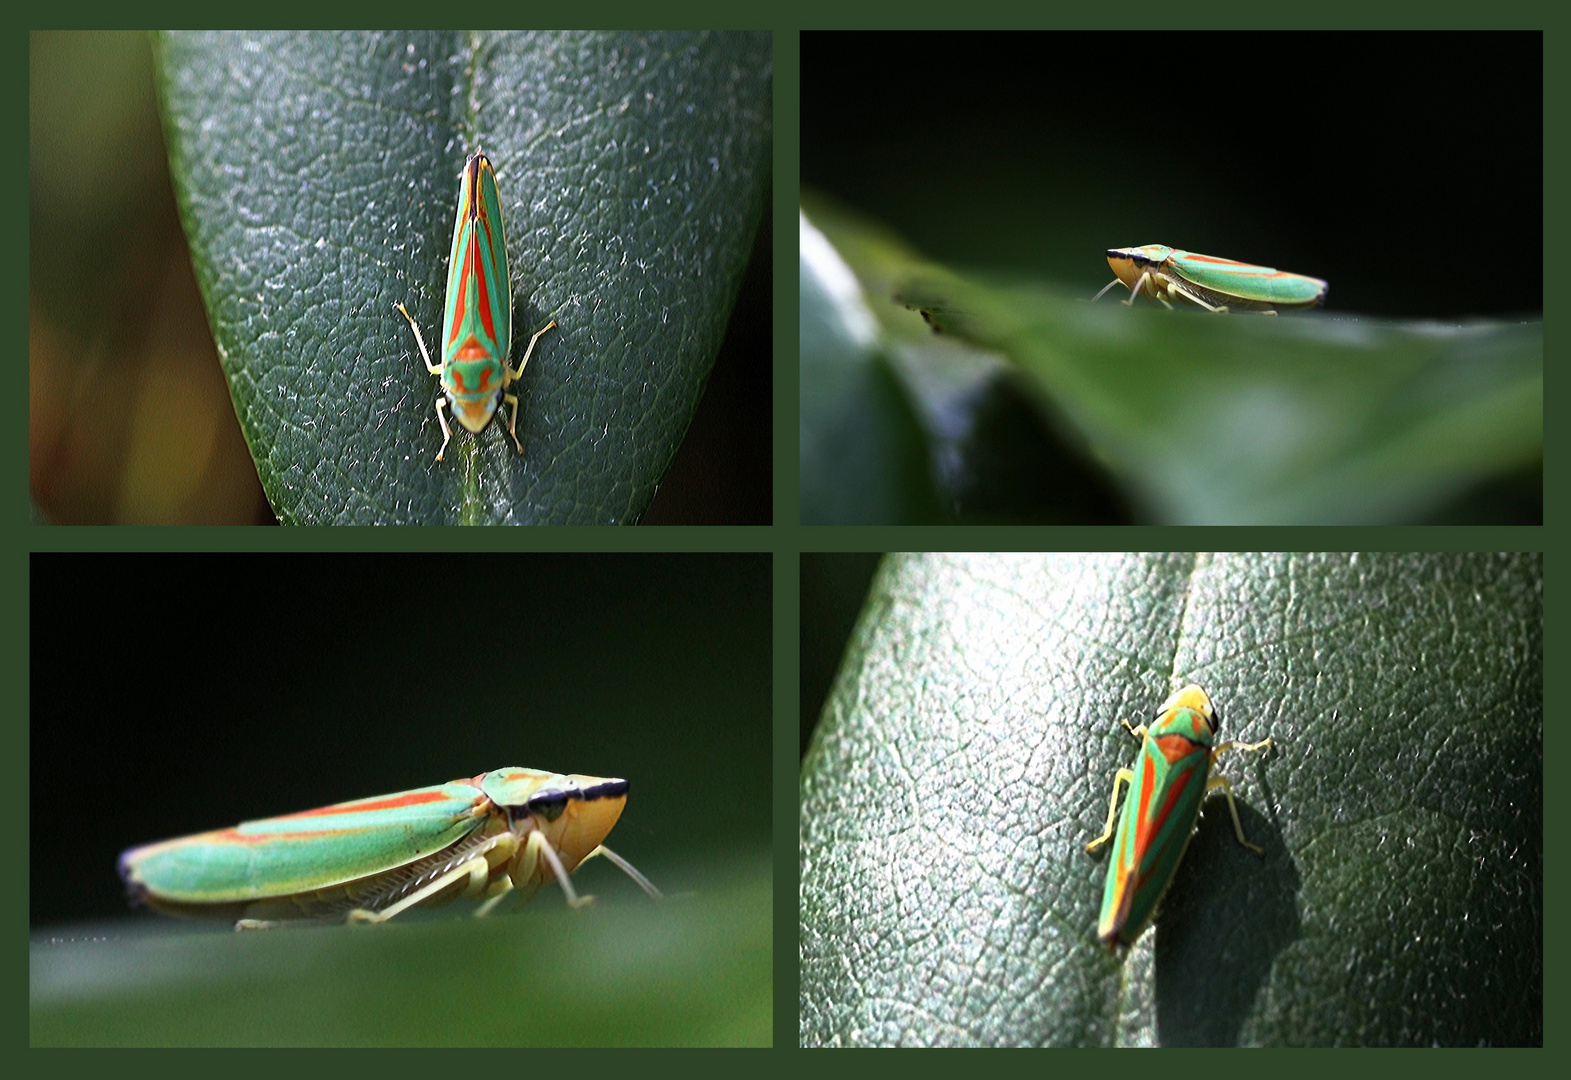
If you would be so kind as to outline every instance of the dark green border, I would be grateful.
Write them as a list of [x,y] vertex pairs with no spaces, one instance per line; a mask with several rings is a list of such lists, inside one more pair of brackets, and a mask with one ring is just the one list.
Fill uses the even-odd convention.
[[[777,1047],[797,1047],[798,951],[796,840],[798,819],[796,733],[798,709],[800,551],[964,550],[1116,550],[1177,547],[1218,549],[1539,550],[1549,533],[1563,530],[1557,498],[1547,499],[1544,527],[1291,528],[947,526],[811,528],[798,526],[797,425],[799,394],[796,365],[798,309],[793,218],[798,208],[800,45],[796,29],[775,28],[774,277],[774,519],[774,527],[550,528],[461,533],[455,529],[320,527],[289,529],[157,528],[28,528],[28,543],[15,545],[12,610],[27,618],[27,551],[495,551],[498,556],[528,551],[772,551],[775,555],[775,1034]],[[1458,28],[1538,26],[1547,21],[1547,4],[1508,4],[1437,11],[1433,5],[1404,4],[1409,19],[1398,12],[1346,4],[1265,12],[1256,5],[1228,4],[1203,10],[1137,2],[1133,5],[1026,7],[1010,4],[965,8],[932,4],[821,4],[773,5],[772,21],[813,25],[916,26],[1043,24],[1097,26],[1128,20],[1189,28],[1198,25],[1399,25],[1411,19]],[[1545,132],[1560,132],[1545,142],[1545,175],[1565,176],[1565,73],[1553,59],[1560,38],[1546,33]],[[656,12],[643,9],[627,22],[731,21],[748,13],[718,5],[681,5]],[[1547,265],[1568,213],[1559,199],[1545,206],[1546,243],[1539,256]],[[13,640],[13,685],[27,686],[25,630]],[[598,5],[584,11],[546,16],[601,24],[609,15]],[[1550,964],[1545,1009],[1557,1015],[1557,966]],[[26,79],[26,39],[19,35],[14,79]],[[1545,950],[1559,956],[1557,922],[1549,921]],[[1549,819],[1559,821],[1561,803],[1553,788],[1546,796]],[[1546,650],[1559,656],[1556,634],[1552,615],[1546,627]],[[912,123],[919,123],[918,103],[885,103],[886,110],[912,109]],[[1414,183],[1433,180],[1435,173],[1416,162]],[[1545,489],[1557,491],[1551,450]],[[25,449],[13,457],[17,471],[26,467]],[[1550,665],[1548,697],[1554,701],[1554,665]],[[1548,858],[1551,892],[1558,859]],[[29,737],[24,728],[20,738],[24,761]],[[14,306],[22,306],[21,289],[11,292]],[[28,788],[17,788],[24,806]]]

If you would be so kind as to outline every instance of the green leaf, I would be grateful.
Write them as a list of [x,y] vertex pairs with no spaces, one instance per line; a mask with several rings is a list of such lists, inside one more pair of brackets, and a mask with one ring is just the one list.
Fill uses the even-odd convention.
[[133,932],[118,924],[78,936],[35,939],[30,948],[30,1041],[31,1045],[768,1045],[772,1037],[772,896],[770,859],[765,854],[703,879],[700,890],[654,905],[613,870],[594,887],[606,894],[590,909],[566,910],[556,890],[547,890],[524,910],[483,919],[460,918],[448,911],[371,926],[318,926],[238,933],[225,926],[148,919]]
[[[872,224],[813,200],[814,221],[856,274],[883,333],[877,340],[923,416],[930,460],[962,463],[933,471],[953,503],[965,504],[964,491],[987,486],[975,478],[1007,461],[1053,478],[1035,492],[1015,481],[1021,494],[1002,508],[1014,520],[1072,517],[1117,520],[1125,500],[1140,519],[1172,523],[1389,523],[1437,519],[1541,519],[1543,323],[1398,323],[1327,312],[1271,318],[1168,312],[1144,303],[1132,310],[1108,299],[1092,306],[1036,280],[962,274],[922,259]],[[1041,445],[1020,438],[1017,427],[986,424],[1003,394],[1026,400],[1041,419]],[[947,352],[934,348],[929,325],[951,344]]]
[[[806,1044],[1105,1044],[1536,1045],[1543,1043],[1542,564],[1540,555],[965,555],[891,556],[881,568],[801,773],[801,1041]],[[1222,756],[1216,769],[1235,784],[1244,833],[1266,850],[1263,861],[1236,844],[1224,799],[1211,799],[1155,923],[1126,956],[1109,955],[1094,938],[1107,861],[1083,850],[1104,824],[1114,773],[1137,749],[1118,721],[1143,722],[1178,683],[1203,685],[1219,709],[1222,739],[1275,739],[1264,753]]]
[[[270,502],[282,521],[296,523],[618,523],[638,520],[686,431],[719,347],[767,194],[771,167],[771,42],[769,34],[201,34],[161,35],[158,58],[173,176],[193,258],[239,418]],[[459,174],[468,153],[483,145],[496,165],[513,276],[515,365],[532,331],[555,318],[518,383],[520,456],[499,423],[477,437],[456,428],[444,462],[433,461],[442,438],[433,412],[437,390],[394,303],[404,302],[432,345],[439,333]]]
[[877,350],[876,326],[849,269],[804,215],[800,223],[800,491],[802,524],[891,524],[942,519],[928,477],[918,425],[908,400]]

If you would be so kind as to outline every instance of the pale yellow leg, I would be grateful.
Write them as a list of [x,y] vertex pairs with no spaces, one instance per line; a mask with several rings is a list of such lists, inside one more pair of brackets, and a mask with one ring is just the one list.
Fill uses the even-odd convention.
[[[1120,783],[1128,784],[1133,782],[1133,771],[1127,768],[1122,768],[1115,773],[1115,780],[1110,800],[1109,813],[1102,834],[1087,844],[1085,850],[1089,853],[1111,838],[1118,809],[1118,791]],[[1137,739],[1143,741],[1147,731],[1145,725],[1132,726],[1126,719],[1121,724]]]
[[600,845],[590,852],[580,864],[596,856],[604,856],[631,878],[653,899],[658,900],[663,899],[663,894],[625,859],[618,855],[610,849]]
[[[1181,286],[1171,282],[1168,289],[1172,295],[1180,295],[1184,298],[1216,314],[1225,314],[1230,312],[1228,305],[1212,306]],[[1268,308],[1264,309],[1244,308],[1242,313],[1276,316],[1278,312]]]
[[511,832],[502,832],[473,849],[465,860],[395,904],[380,910],[356,909],[348,913],[347,922],[384,922],[405,910],[446,890],[459,880],[468,879],[460,895],[473,896],[486,892],[491,870],[488,854],[499,851],[498,863],[505,863],[517,846],[517,838]]
[[396,303],[395,308],[402,313],[415,333],[422,357],[429,373],[439,375],[443,372],[442,365],[432,363],[425,345],[419,327],[401,303]]
[[[545,859],[561,884],[570,906],[576,908],[588,905],[595,900],[591,895],[579,896],[558,857],[542,833],[531,833],[519,862],[523,877],[531,877],[540,858]],[[655,900],[663,899],[662,893],[628,862],[609,848],[602,845],[594,849],[580,861],[579,866],[596,856],[604,856],[626,873]],[[505,878],[491,886],[492,897],[476,912],[477,916],[489,914],[513,888],[511,880]]]
[[1130,297],[1122,302],[1125,306],[1133,306],[1135,300],[1151,277],[1149,270],[1144,270],[1141,274],[1134,286],[1131,287]]
[[451,437],[450,429],[444,414],[444,410],[447,403],[445,395],[440,391],[436,403],[436,410],[443,435],[443,441],[435,460],[441,461],[445,452],[445,448]]
[[516,435],[516,425],[518,409],[518,400],[516,396],[511,394],[503,394],[503,404],[509,404],[513,407],[507,431],[515,443],[518,453],[522,454],[522,448]]
[[[1207,793],[1213,790],[1222,790],[1227,799],[1237,839],[1243,845],[1263,858],[1264,852],[1262,848],[1248,841],[1244,836],[1231,785],[1225,776],[1219,774],[1208,780],[1206,789]],[[1236,749],[1240,751],[1256,751],[1270,746],[1272,741],[1269,737],[1259,742],[1251,744],[1229,741],[1213,749],[1210,760],[1214,764],[1219,755],[1229,749]]]
[[1206,793],[1220,789],[1226,797],[1235,829],[1235,834],[1239,843],[1251,850],[1259,856],[1263,857],[1264,853],[1263,849],[1247,840],[1244,836],[1236,806],[1231,784],[1224,776],[1219,775],[1211,778],[1206,784]]
[[1118,797],[1119,785],[1132,783],[1134,775],[1131,769],[1121,768],[1116,773],[1110,801],[1109,812],[1102,834],[1086,845],[1085,849],[1088,854],[1106,842],[1111,838],[1118,809]]
[[543,327],[533,335],[524,356],[516,370],[507,371],[504,386],[520,377],[531,355],[537,341],[544,333],[556,326],[554,320]]
[[[396,303],[395,308],[405,317],[415,334],[422,358],[429,373],[440,377],[444,369],[442,365],[432,363],[419,327],[401,303]],[[438,417],[444,437],[442,445],[436,457],[437,462],[443,460],[445,449],[451,437],[451,432],[444,414],[446,403],[444,392],[439,391],[436,407]]]
[[529,833],[520,862],[525,878],[532,876],[533,870],[541,856],[545,859],[562,889],[570,907],[577,908],[590,904],[595,900],[592,895],[579,896],[572,885],[568,875],[556,852],[542,833],[537,831]]
[[474,856],[392,906],[378,911],[356,909],[348,913],[347,921],[353,923],[375,923],[387,921],[403,911],[451,887],[455,881],[468,877],[468,882],[463,890],[465,894],[477,893],[483,889],[490,874],[490,867],[483,853]]
[[1096,296],[1092,298],[1090,302],[1094,303],[1097,301],[1111,289],[1121,284],[1121,280],[1115,277],[1114,281],[1103,287]]
[[[508,369],[504,366],[504,390],[520,377],[531,356],[536,343],[543,334],[556,326],[554,319],[534,334],[531,339],[524,356],[516,370]],[[516,426],[518,410],[518,401],[515,395],[504,393],[503,404],[511,404],[512,410],[508,431],[514,442],[518,453],[522,454],[522,447],[516,435]]]
[[1213,749],[1212,754],[1213,763],[1220,754],[1230,749],[1235,749],[1241,752],[1254,752],[1272,745],[1272,739],[1269,737],[1256,743],[1243,743],[1235,741],[1228,741]]
[[1168,293],[1175,297],[1181,297],[1213,313],[1220,314],[1227,314],[1229,309],[1225,306],[1214,306],[1206,302],[1197,295],[1175,282],[1170,281],[1168,285]]
[[489,915],[506,897],[514,888],[510,879],[505,875],[488,888],[489,898],[475,911],[475,917],[484,917]]

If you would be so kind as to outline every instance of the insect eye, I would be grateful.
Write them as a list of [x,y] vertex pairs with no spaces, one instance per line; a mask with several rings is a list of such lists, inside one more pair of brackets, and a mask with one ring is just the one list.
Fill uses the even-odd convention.
[[563,795],[530,801],[530,811],[548,822],[555,821],[562,813],[567,803],[567,797]]

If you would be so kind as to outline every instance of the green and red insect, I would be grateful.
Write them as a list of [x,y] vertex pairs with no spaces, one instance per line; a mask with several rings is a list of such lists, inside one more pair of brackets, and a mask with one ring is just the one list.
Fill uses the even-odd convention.
[[1206,692],[1193,684],[1172,693],[1149,726],[1125,727],[1142,742],[1135,769],[1122,768],[1116,773],[1104,832],[1085,846],[1088,853],[1113,838],[1120,782],[1129,785],[1108,867],[1096,937],[1111,950],[1117,945],[1131,946],[1153,918],[1195,830],[1202,803],[1210,791],[1220,789],[1226,795],[1238,842],[1261,857],[1264,850],[1245,839],[1230,784],[1224,776],[1207,777],[1218,756],[1230,748],[1253,752],[1271,745],[1270,738],[1251,744],[1229,742],[1213,745],[1220,721]]
[[630,785],[622,779],[507,768],[444,784],[348,802],[134,848],[121,855],[118,869],[136,901],[169,914],[236,918],[238,928],[255,928],[290,919],[343,917],[356,922],[382,922],[415,905],[442,903],[457,896],[488,897],[477,913],[486,914],[512,890],[526,900],[545,883],[556,880],[574,908],[593,899],[578,896],[568,877],[582,862],[599,854],[609,858],[655,899],[661,895],[635,868],[600,843],[620,817]]
[[1323,305],[1329,285],[1320,279],[1227,259],[1152,244],[1131,248],[1106,250],[1106,258],[1116,277],[1093,298],[1093,303],[1120,282],[1131,290],[1124,304],[1132,306],[1135,296],[1143,294],[1170,308],[1169,299],[1183,300],[1214,313],[1227,313],[1231,308],[1274,316],[1277,308],[1291,310]]
[[462,427],[476,434],[486,430],[502,403],[513,406],[507,429],[521,455],[522,449],[516,434],[518,399],[508,388],[519,379],[540,336],[556,325],[554,320],[535,333],[517,370],[508,367],[512,330],[512,294],[499,198],[493,165],[482,151],[470,156],[462,174],[447,283],[442,338],[442,363],[433,365],[418,326],[401,303],[395,305],[412,327],[428,372],[439,377],[441,390],[435,407],[444,438],[436,458],[440,462],[452,435],[443,410],[449,404]]

